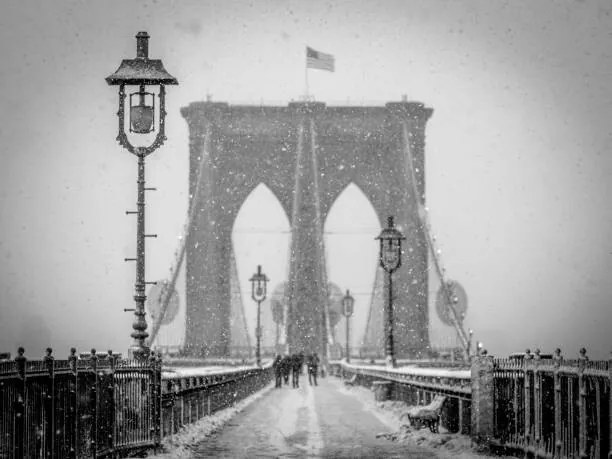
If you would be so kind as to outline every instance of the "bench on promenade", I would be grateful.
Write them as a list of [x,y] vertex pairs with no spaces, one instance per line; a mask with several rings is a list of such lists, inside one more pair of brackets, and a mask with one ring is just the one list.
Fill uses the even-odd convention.
[[412,427],[417,427],[425,424],[433,433],[439,432],[439,426],[441,410],[443,405],[448,397],[442,395],[436,395],[430,404],[423,406],[414,406],[410,408],[400,416],[400,420],[407,416]]
[[352,379],[346,380],[345,379],[344,384],[348,386],[353,386],[356,384],[357,378],[357,374],[352,374],[354,375],[350,378]]

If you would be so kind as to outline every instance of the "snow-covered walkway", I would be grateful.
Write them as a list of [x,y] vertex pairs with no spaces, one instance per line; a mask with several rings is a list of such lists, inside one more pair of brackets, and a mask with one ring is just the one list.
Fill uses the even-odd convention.
[[220,431],[204,439],[192,448],[194,458],[240,458],[273,457],[289,458],[318,457],[328,458],[355,457],[373,458],[378,457],[392,458],[409,457],[419,458],[436,457],[433,453],[417,446],[393,442],[376,435],[397,430],[397,425],[389,423],[355,396],[345,391],[340,380],[334,378],[320,379],[318,387],[310,386],[302,379],[299,390],[284,385],[281,389],[273,389],[265,396],[254,402],[243,411],[230,420]]
[[376,403],[372,391],[360,386],[346,387],[339,378],[331,377],[319,380],[319,386],[313,387],[302,377],[300,389],[292,389],[290,384],[277,389],[270,387],[239,402],[236,406],[219,412],[185,428],[182,432],[164,441],[167,452],[154,457],[159,458],[337,458],[423,458],[484,459],[491,457],[474,452],[469,437],[443,432],[434,435],[427,429],[415,430],[400,422],[400,413],[405,410],[404,402],[392,401]]

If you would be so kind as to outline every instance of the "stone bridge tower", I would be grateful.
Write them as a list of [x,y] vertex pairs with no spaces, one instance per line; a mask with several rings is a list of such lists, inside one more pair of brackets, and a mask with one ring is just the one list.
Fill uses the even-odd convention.
[[[418,215],[418,205],[424,203],[424,152],[425,126],[433,110],[415,102],[391,102],[379,107],[329,107],[319,102],[294,102],[285,107],[261,106],[233,106],[219,102],[195,102],[181,110],[190,130],[190,196],[200,195],[199,204],[187,244],[187,299],[186,350],[193,355],[227,355],[229,350],[231,288],[230,283],[232,228],[241,205],[256,186],[263,182],[275,194],[290,220],[292,231],[288,296],[289,305],[287,338],[290,351],[301,350],[324,352],[327,334],[323,308],[327,285],[322,229],[327,215],[335,200],[350,183],[357,185],[369,199],[382,226],[389,215],[394,215],[398,226],[407,238],[402,268],[394,274],[394,305],[396,356],[420,356],[429,348],[428,325],[427,245]],[[408,148],[414,161],[416,184],[411,183],[412,177],[408,169]],[[201,182],[195,183],[202,167]]]

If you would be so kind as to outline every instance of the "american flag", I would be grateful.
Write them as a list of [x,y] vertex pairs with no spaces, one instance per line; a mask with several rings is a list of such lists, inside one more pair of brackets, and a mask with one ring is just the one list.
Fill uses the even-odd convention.
[[330,72],[334,72],[334,67],[335,61],[333,55],[323,53],[315,50],[307,46],[306,51],[306,67],[330,71]]

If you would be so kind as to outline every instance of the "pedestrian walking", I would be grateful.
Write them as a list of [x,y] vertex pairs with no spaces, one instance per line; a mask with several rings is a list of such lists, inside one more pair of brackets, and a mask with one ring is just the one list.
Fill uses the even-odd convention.
[[298,354],[294,354],[291,361],[292,367],[292,384],[293,388],[299,388],[299,377],[301,370],[301,359],[299,355]]
[[313,386],[313,380],[316,387],[317,385],[317,378],[318,368],[320,361],[317,353],[313,353],[309,358],[308,363],[308,370],[309,384]]
[[279,355],[277,355],[273,363],[273,365],[275,376],[275,388],[280,388],[282,385],[282,357]]
[[291,360],[290,356],[286,354],[282,359],[281,362],[281,368],[284,384],[287,385],[289,381],[289,374],[291,370]]
[[303,369],[305,361],[305,355],[303,351],[300,351],[299,355],[300,363],[300,375],[304,374],[303,373]]

